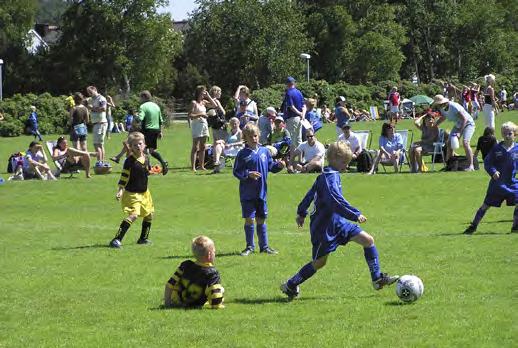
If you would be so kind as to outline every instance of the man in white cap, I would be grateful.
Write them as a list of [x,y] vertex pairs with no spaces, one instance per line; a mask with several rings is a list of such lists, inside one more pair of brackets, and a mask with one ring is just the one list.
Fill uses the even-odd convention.
[[447,145],[447,159],[452,155],[453,151],[451,143],[457,139],[463,138],[463,144],[466,156],[470,166],[465,170],[470,171],[474,171],[473,158],[473,153],[470,145],[470,141],[475,131],[475,122],[469,113],[459,104],[450,100],[442,95],[438,94],[434,98],[433,106],[438,109],[441,115],[437,122],[437,126],[445,120],[448,119],[448,120],[456,123],[450,134],[450,140]]

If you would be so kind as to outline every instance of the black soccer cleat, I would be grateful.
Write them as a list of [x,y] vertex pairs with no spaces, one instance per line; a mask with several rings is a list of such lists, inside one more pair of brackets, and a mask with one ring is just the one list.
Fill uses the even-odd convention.
[[254,249],[252,247],[248,246],[239,254],[242,256],[248,256],[253,253],[254,253]]
[[153,243],[148,239],[147,238],[145,239],[141,239],[139,238],[137,242],[137,244],[144,245],[149,245]]
[[381,277],[376,280],[372,282],[373,288],[376,290],[381,290],[384,286],[393,284],[395,282],[400,278],[398,275],[392,276],[386,273],[381,273]]
[[293,289],[289,286],[287,282],[281,284],[280,289],[288,298],[289,301],[291,301],[297,297],[299,296],[300,290],[299,286],[295,286],[297,287],[294,289]]
[[119,240],[115,238],[111,240],[109,244],[109,247],[113,248],[120,249],[122,245],[120,240]]
[[267,247],[264,248],[260,250],[260,253],[264,253],[272,255],[278,254],[278,251],[275,250],[267,246]]
[[472,224],[470,224],[463,233],[463,234],[470,235],[474,233],[476,230],[477,228],[478,227]]
[[162,174],[165,175],[167,174],[169,170],[168,163],[169,162],[164,162],[163,165],[162,170]]

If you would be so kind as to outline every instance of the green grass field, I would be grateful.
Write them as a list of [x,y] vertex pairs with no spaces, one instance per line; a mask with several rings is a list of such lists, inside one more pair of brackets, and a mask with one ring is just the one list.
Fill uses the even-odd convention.
[[[344,174],[342,183],[345,197],[370,219],[363,227],[375,237],[383,270],[393,273],[419,275],[425,284],[425,294],[412,305],[400,305],[393,287],[377,292],[373,291],[361,247],[353,244],[341,248],[329,258],[328,265],[302,286],[300,298],[288,304],[278,286],[310,259],[311,251],[308,228],[298,229],[294,222],[296,206],[314,180],[316,175],[271,174],[269,181],[269,233],[271,246],[281,251],[277,256],[258,254],[245,258],[235,255],[245,246],[237,184],[228,167],[222,174],[192,173],[187,169],[191,135],[185,124],[174,124],[158,146],[174,169],[166,176],[154,176],[149,179],[156,209],[156,218],[151,231],[152,246],[135,245],[140,232],[140,222],[134,225],[125,238],[123,250],[111,250],[105,246],[114,235],[123,216],[115,195],[120,165],[113,174],[85,179],[83,174],[56,182],[7,182],[0,187],[0,205],[2,229],[0,235],[1,255],[0,347],[53,347],[62,346],[113,347],[157,346],[214,347],[362,347],[367,346],[408,347],[512,347],[517,343],[517,235],[510,235],[513,211],[511,207],[490,210],[474,236],[461,235],[484,198],[488,177],[483,171],[450,173],[438,172],[417,175],[388,173],[370,177],[360,174]],[[225,290],[226,309],[218,311],[204,310],[165,310],[161,308],[164,284],[180,262],[190,256],[190,240],[201,233],[215,239],[218,254],[216,262]],[[0,157],[4,163],[10,153],[25,149],[32,138],[25,136],[17,138],[0,138]],[[106,143],[109,155],[117,152],[124,135],[115,135]],[[376,144],[381,121],[352,127],[373,130]],[[328,125],[317,135],[323,140],[334,138],[334,125]],[[517,112],[499,115],[497,127],[505,120],[518,120]],[[484,128],[479,121],[473,145]],[[411,121],[403,121],[398,128],[411,128]]]

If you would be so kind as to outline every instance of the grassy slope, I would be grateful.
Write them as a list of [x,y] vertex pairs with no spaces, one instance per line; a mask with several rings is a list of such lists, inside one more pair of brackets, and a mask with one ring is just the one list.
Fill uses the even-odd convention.
[[[236,181],[228,171],[220,175],[192,174],[186,170],[190,138],[185,125],[174,125],[159,146],[176,169],[167,177],[152,177],[150,184],[157,210],[157,217],[152,230],[153,247],[143,247],[133,244],[139,233],[139,223],[128,232],[123,251],[114,251],[104,247],[115,232],[122,216],[114,197],[117,174],[87,180],[82,177],[56,182],[15,182],[0,186],[2,223],[0,263],[2,267],[0,313],[0,346],[144,346],[171,345],[270,346],[284,344],[296,346],[364,346],[369,345],[412,346],[511,346],[516,340],[516,278],[513,266],[517,248],[516,235],[509,235],[513,209],[508,207],[490,210],[475,236],[469,237],[460,234],[483,199],[488,176],[483,173],[441,173],[364,176],[356,174],[343,176],[344,195],[370,219],[363,227],[375,236],[383,268],[390,272],[419,274],[425,284],[425,296],[414,305],[398,305],[393,289],[373,292],[360,246],[352,245],[338,250],[324,269],[302,287],[301,298],[286,304],[277,286],[310,259],[310,246],[307,227],[299,231],[293,222],[296,206],[315,176],[272,175],[269,181],[270,244],[281,251],[278,256],[255,255],[248,258],[234,256],[244,245]],[[207,234],[216,241],[219,256],[217,262],[226,292],[227,309],[221,311],[184,311],[160,309],[163,285],[180,261],[189,256],[189,241],[198,234]],[[0,157],[25,147],[31,138],[0,139]],[[114,136],[108,144],[109,153],[113,153],[123,136]],[[331,139],[335,128],[328,125],[320,135],[320,139]],[[505,113],[499,120],[516,120],[518,113]],[[380,127],[378,123],[364,124],[359,128],[372,127],[378,135]]]

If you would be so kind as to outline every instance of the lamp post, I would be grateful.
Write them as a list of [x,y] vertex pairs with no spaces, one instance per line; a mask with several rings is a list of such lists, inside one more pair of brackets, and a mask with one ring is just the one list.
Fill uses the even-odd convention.
[[2,75],[3,61],[4,60],[0,59],[0,101],[4,100],[3,99],[3,88],[2,90],[3,82]]
[[309,83],[310,75],[310,70],[309,61],[311,57],[312,56],[306,53],[301,53],[300,56],[301,59],[305,59],[307,63],[307,80]]

